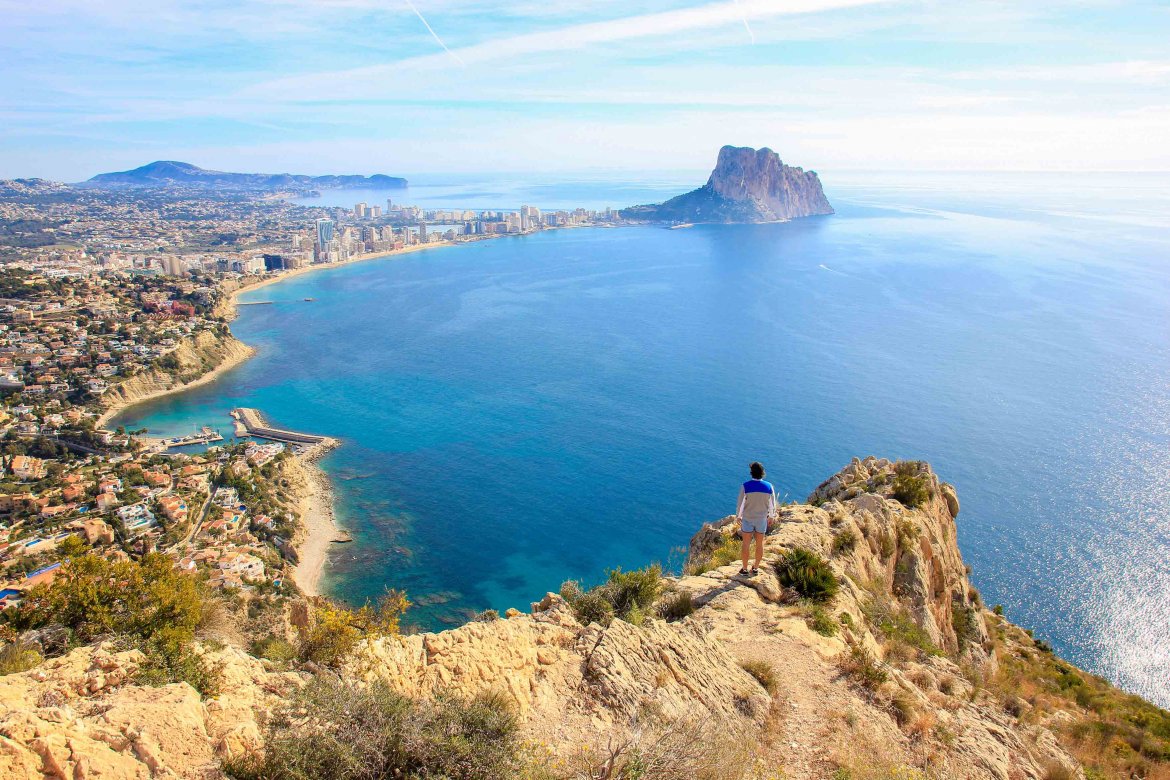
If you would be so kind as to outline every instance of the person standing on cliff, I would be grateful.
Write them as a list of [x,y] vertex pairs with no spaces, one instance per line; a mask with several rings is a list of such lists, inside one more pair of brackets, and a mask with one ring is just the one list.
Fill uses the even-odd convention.
[[764,541],[770,518],[776,511],[778,506],[773,485],[763,479],[765,472],[763,465],[759,462],[750,463],[751,479],[743,483],[739,492],[736,515],[740,522],[742,565],[739,575],[749,575],[748,566],[750,547],[753,536],[755,541],[755,559],[750,575],[757,575],[763,558]]

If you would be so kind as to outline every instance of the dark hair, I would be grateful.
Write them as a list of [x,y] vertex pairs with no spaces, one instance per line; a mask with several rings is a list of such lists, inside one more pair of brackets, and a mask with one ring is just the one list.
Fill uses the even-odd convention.
[[753,479],[762,479],[765,475],[765,471],[763,465],[757,461],[750,464],[750,472]]

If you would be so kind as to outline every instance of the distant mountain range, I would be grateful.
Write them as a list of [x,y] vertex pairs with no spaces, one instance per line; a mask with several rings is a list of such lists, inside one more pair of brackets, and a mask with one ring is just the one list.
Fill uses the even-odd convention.
[[627,218],[677,222],[749,223],[777,221],[835,213],[823,192],[817,173],[783,164],[777,153],[766,147],[758,150],[745,147],[724,146],[720,150],[716,166],[706,185],[660,204],[636,206],[623,210],[622,215]]
[[371,176],[351,175],[337,175],[315,176],[288,174],[233,173],[204,169],[189,163],[173,161],[156,161],[132,170],[99,174],[84,183],[93,186],[156,186],[175,184],[228,187],[259,190],[277,190],[287,188],[335,189],[401,189],[407,187],[407,179],[377,174]]

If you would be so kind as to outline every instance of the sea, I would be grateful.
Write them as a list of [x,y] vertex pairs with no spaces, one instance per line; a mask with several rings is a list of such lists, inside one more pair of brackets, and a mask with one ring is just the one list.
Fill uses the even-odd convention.
[[[658,563],[678,569],[688,539],[703,523],[730,514],[750,460],[761,460],[782,497],[799,501],[855,455],[926,460],[959,491],[959,544],[983,598],[1074,662],[1164,706],[1170,706],[1170,174],[821,173],[836,215],[763,225],[567,229],[433,249],[314,272],[251,292],[232,329],[259,354],[212,384],[130,408],[114,423],[174,436],[207,424],[229,432],[231,407],[255,406],[280,426],[338,437],[344,443],[320,463],[334,482],[339,519],[355,541],[334,546],[322,581],[326,593],[354,605],[401,587],[415,603],[407,619],[414,630],[435,630],[462,623],[484,609],[524,608],[568,579],[595,584],[611,569]],[[334,193],[314,204],[405,202],[432,208],[606,208],[661,200],[703,181],[700,173],[601,173],[572,176],[414,177],[411,191]]]

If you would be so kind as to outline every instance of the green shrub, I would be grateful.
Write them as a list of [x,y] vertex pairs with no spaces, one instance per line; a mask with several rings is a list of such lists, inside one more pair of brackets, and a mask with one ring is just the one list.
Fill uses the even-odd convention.
[[779,687],[778,679],[772,664],[768,662],[759,660],[741,662],[740,666],[761,684],[760,685],[770,694],[774,695],[777,691]]
[[882,558],[889,558],[895,551],[894,539],[890,533],[883,531],[879,537],[879,550]]
[[624,572],[620,568],[609,571],[606,583],[585,591],[575,581],[562,584],[561,593],[572,609],[579,622],[588,625],[595,622],[607,627],[615,617],[636,625],[641,623],[647,612],[662,593],[663,587],[661,565],[654,564],[645,568]]
[[493,622],[499,620],[500,616],[498,611],[494,609],[487,609],[477,614],[473,620],[476,622]]
[[288,664],[298,657],[297,647],[282,637],[267,637],[253,642],[249,651],[251,655],[278,663]]
[[823,636],[830,637],[837,635],[840,626],[835,618],[818,604],[811,604],[805,611],[805,616],[806,624],[815,632]]
[[635,610],[643,611],[652,606],[662,592],[663,587],[661,565],[653,564],[645,568],[624,572],[620,568],[608,571],[608,582],[603,586],[607,598],[613,606],[615,615],[624,619]]
[[685,618],[695,611],[695,607],[692,595],[689,591],[679,590],[667,594],[658,607],[658,615],[666,620],[671,622]]
[[920,536],[921,530],[913,523],[907,519],[902,519],[897,524],[897,534],[898,544],[904,549],[909,549]]
[[276,711],[267,729],[264,753],[226,762],[222,769],[236,780],[364,780],[375,778],[443,778],[447,780],[502,780],[519,776],[525,770],[515,716],[502,697],[489,695],[470,700],[443,697],[433,702],[413,701],[395,692],[380,680],[364,688],[332,676],[319,676],[298,692],[292,702]]
[[888,680],[888,674],[870,652],[863,646],[859,644],[850,646],[850,652],[846,655],[841,656],[838,664],[842,672],[855,683],[864,689],[873,692]]
[[827,601],[835,596],[839,588],[839,583],[827,562],[815,553],[805,548],[794,548],[780,559],[775,565],[776,572],[782,585],[793,588],[801,597],[814,601]]
[[832,544],[832,554],[836,555],[852,551],[856,545],[858,540],[857,534],[851,529],[845,529],[834,536]]
[[711,551],[707,558],[689,567],[687,573],[694,574],[699,574],[734,563],[741,560],[741,541],[733,534],[724,539],[722,543]]
[[148,554],[139,561],[111,561],[90,553],[82,553],[66,559],[52,584],[33,587],[9,622],[18,630],[37,628],[51,624],[61,624],[72,631],[82,643],[113,636],[145,652],[147,661],[140,670],[140,680],[148,685],[185,681],[204,693],[213,693],[217,674],[204,666],[199,656],[188,650],[197,629],[212,610],[213,600],[208,597],[196,575],[178,570],[171,559],[159,553]]
[[360,641],[368,637],[398,634],[401,615],[411,606],[402,591],[388,590],[376,608],[368,603],[355,611],[333,603],[325,603],[315,608],[309,625],[298,627],[298,653],[302,660],[335,668],[339,666]]
[[862,609],[869,623],[880,637],[891,643],[902,644],[924,654],[936,656],[942,655],[941,650],[931,641],[930,637],[901,606],[880,591],[880,586],[871,587],[870,597],[863,602]]
[[895,464],[895,476],[893,484],[893,497],[909,508],[915,508],[925,503],[930,498],[929,484],[926,478],[918,474],[921,464],[917,461],[903,461]]
[[44,660],[41,654],[32,647],[19,641],[5,643],[0,649],[0,676],[26,671],[38,665]]
[[977,613],[973,607],[956,602],[952,606],[952,623],[957,639],[960,652],[973,642],[978,641]]
[[598,587],[584,592],[575,581],[562,584],[561,595],[568,602],[575,616],[580,623],[587,626],[593,623],[597,623],[603,626],[608,626],[614,617],[613,606]]

